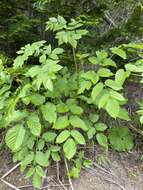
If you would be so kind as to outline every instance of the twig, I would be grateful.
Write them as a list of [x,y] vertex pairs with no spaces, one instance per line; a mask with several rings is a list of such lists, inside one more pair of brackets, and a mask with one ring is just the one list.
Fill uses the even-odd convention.
[[46,168],[45,170],[45,175],[42,179],[42,186],[43,186],[45,178],[46,178],[46,175],[48,170]]
[[[96,174],[97,175],[103,179],[104,177],[104,180],[119,186],[122,190],[126,190],[122,185],[112,179],[109,178],[104,176],[105,175],[101,175],[99,172],[97,173]],[[85,168],[85,170],[93,175],[96,175],[94,174],[96,173],[88,168]]]
[[[113,173],[101,167],[100,169],[100,167],[98,168],[100,172],[108,175],[111,175],[111,178],[115,177],[115,178],[119,180],[119,177],[117,176]],[[94,169],[90,168],[88,169],[91,169],[94,173]],[[94,164],[93,163],[93,165],[94,165]]]
[[[41,190],[51,187],[59,187],[63,185],[58,184],[56,185],[49,185],[45,186],[42,188],[41,189]],[[64,184],[64,186],[69,186],[69,184]]]
[[11,173],[17,168],[19,167],[21,163],[19,163],[11,169],[0,178],[0,179],[4,179],[6,177]]
[[48,181],[52,180],[55,176],[56,175],[52,175],[48,177],[43,177],[43,178],[48,180]]
[[[62,186],[64,190],[67,190],[66,186],[65,188],[65,183],[64,185],[60,179],[59,181],[60,185]],[[66,185],[69,186],[69,184]]]
[[[47,185],[41,188],[42,189],[40,190],[45,189],[49,187],[60,187],[61,186],[62,187],[64,185],[65,186],[69,186],[69,184],[63,184],[59,185],[61,184],[56,184],[50,185],[51,184]],[[21,189],[31,187],[33,187],[33,185],[25,185],[24,187],[24,185],[17,188]],[[53,179],[52,178],[52,180],[53,180]],[[55,184],[55,181],[54,182]],[[66,190],[67,190],[67,189],[66,188]]]
[[109,16],[108,14],[105,14],[104,18],[103,18],[108,24],[113,26],[116,27],[118,26],[114,23],[114,22]]
[[112,176],[116,176],[109,171],[102,167],[96,163],[94,161],[93,166],[94,166],[106,173],[109,174],[114,175]]
[[24,186],[20,186],[17,188],[21,189],[31,187],[33,187],[33,185],[26,185]]
[[[108,174],[110,174],[114,176],[116,176],[109,171],[104,168],[95,162],[93,162],[93,166],[97,167],[99,169]],[[87,156],[86,158],[85,156],[84,158],[88,160]]]
[[143,136],[143,131],[134,127],[132,124],[129,124],[129,128],[130,128],[138,133]]
[[74,189],[71,178],[70,179],[69,170],[68,164],[66,158],[64,158],[66,168],[68,176],[70,187],[71,185],[71,190],[75,190]]
[[[114,174],[116,173],[114,173],[110,171],[109,171],[98,164],[94,162],[93,161],[93,166],[94,166],[102,172],[103,172],[116,178],[117,179],[119,179],[119,177]],[[93,170],[91,167],[89,169]],[[87,158],[85,157],[85,159],[89,159]]]
[[8,182],[3,179],[0,180],[4,183],[5,183],[5,184],[13,189],[17,190],[21,190],[12,184]]
[[60,179],[59,164],[59,162],[57,162],[57,179],[60,184],[63,188],[64,190],[68,190],[67,189]]
[[59,167],[59,162],[57,162],[57,180],[59,181],[60,180]]
[[67,189],[63,183],[62,184],[61,180],[57,181],[61,184],[59,184],[55,181],[53,180],[56,185],[62,190],[65,189],[63,190],[67,190]]

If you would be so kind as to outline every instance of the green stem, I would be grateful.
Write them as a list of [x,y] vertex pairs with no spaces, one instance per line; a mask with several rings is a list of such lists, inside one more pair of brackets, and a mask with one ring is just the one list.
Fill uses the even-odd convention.
[[78,72],[78,68],[77,64],[76,59],[75,49],[73,47],[72,51],[73,49],[73,55],[75,66],[76,74]]

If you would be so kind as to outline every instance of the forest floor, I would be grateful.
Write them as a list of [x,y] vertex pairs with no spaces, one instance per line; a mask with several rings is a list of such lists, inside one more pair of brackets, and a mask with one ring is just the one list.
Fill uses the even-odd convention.
[[[86,154],[89,158],[93,160],[93,164],[91,168],[83,169],[81,173],[80,178],[76,180],[72,180],[74,190],[143,190],[143,162],[140,158],[143,153],[143,148],[142,138],[135,134],[135,147],[133,151],[124,153],[119,153],[109,149],[108,155],[105,156],[99,147],[90,148],[90,147],[86,149]],[[17,164],[13,164],[11,154],[6,150],[0,151],[0,178],[9,171],[10,173],[3,180],[5,181],[0,181],[0,190],[35,190],[31,185],[31,181],[24,178],[24,175],[20,172],[18,167],[12,171],[10,170]],[[69,183],[66,177],[66,170],[64,164],[60,165],[59,174],[57,177],[57,165],[53,166],[47,172],[47,176],[44,180],[42,189],[49,190],[71,190]],[[129,103],[127,108],[130,114],[131,114],[137,110],[136,101],[142,99],[143,95],[143,89],[137,85],[132,83],[127,85],[126,95],[129,99]],[[104,164],[99,164],[99,158],[108,158]],[[9,184],[5,183],[9,182]],[[10,187],[10,185],[14,185]]]

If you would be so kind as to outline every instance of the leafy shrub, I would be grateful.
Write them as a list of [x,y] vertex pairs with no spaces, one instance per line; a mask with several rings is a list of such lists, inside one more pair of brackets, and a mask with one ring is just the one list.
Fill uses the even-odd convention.
[[[21,171],[27,170],[26,177],[33,177],[33,186],[40,188],[44,172],[44,168],[50,165],[52,160],[57,162],[65,158],[71,161],[73,166],[70,173],[71,177],[78,177],[82,165],[87,166],[92,163],[84,159],[84,155],[83,151],[78,151],[79,146],[81,147],[89,142],[90,140],[97,141],[103,148],[108,149],[108,139],[107,132],[108,126],[103,122],[100,116],[100,110],[107,113],[114,119],[130,120],[128,113],[124,107],[127,101],[123,94],[124,83],[131,73],[127,61],[127,49],[132,49],[135,51],[143,45],[130,44],[112,48],[108,50],[97,51],[95,55],[91,55],[87,53],[78,52],[77,45],[82,36],[87,35],[88,31],[84,29],[80,29],[84,25],[73,19],[68,23],[63,17],[59,16],[56,18],[50,18],[47,24],[47,29],[56,32],[56,39],[58,39],[59,46],[55,49],[45,41],[41,41],[29,44],[21,48],[12,66],[5,66],[1,60],[1,74],[0,105],[1,127],[8,127],[6,138],[6,143],[13,153],[13,161],[21,161]],[[120,132],[120,136],[116,139],[119,128],[109,131],[109,140],[114,149],[121,151],[132,149],[132,138],[126,128]],[[118,58],[125,63],[125,69],[120,67],[115,58]],[[85,64],[96,67],[87,71],[83,69]],[[123,139],[127,143],[121,142],[121,138],[128,134],[128,139]],[[75,71],[71,66],[70,61],[75,65]],[[67,44],[68,48],[64,45],[62,49],[60,45]],[[67,63],[68,58],[71,60]],[[73,57],[71,55],[72,51]]]

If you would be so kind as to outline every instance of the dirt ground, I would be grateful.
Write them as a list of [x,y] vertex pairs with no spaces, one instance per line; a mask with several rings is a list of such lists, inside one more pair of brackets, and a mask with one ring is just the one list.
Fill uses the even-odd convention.
[[[143,162],[141,162],[139,158],[141,152],[135,151],[128,153],[118,153],[113,151],[108,153],[108,163],[101,165],[95,160],[93,166],[90,168],[83,169],[81,173],[80,179],[72,181],[75,190],[143,190]],[[28,180],[25,180],[23,175],[20,173],[18,168],[9,175],[4,179],[15,186],[15,188],[18,187],[17,190],[21,189],[26,190],[34,190],[34,188],[30,186],[32,181]],[[67,189],[67,190],[71,189],[68,185],[63,188],[59,183],[56,177],[56,167],[51,169],[47,172],[47,179],[46,177],[43,186],[45,190],[63,190]],[[9,153],[6,152],[1,155],[0,164],[0,177],[8,171],[14,166],[11,161],[11,158]],[[8,187],[5,183],[1,181],[0,184],[0,190],[10,190],[15,189],[11,187]],[[64,184],[67,184],[67,181],[63,181],[62,177],[63,173],[62,172],[61,177]]]
[[121,154],[113,152],[109,156],[110,163],[108,163],[108,165],[102,167],[95,162],[94,167],[93,165],[90,169],[86,169],[86,170],[82,172],[80,179],[76,181],[74,181],[74,184],[75,190],[143,190],[143,164],[139,159],[139,152],[135,151],[130,153],[123,153]]

